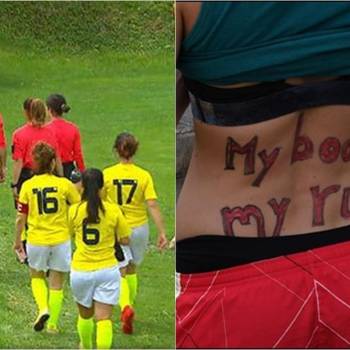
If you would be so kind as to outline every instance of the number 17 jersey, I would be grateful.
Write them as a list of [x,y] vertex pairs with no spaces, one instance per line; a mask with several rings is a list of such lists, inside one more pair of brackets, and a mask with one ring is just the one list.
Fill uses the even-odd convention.
[[70,239],[68,224],[68,205],[79,202],[80,196],[76,188],[68,179],[55,176],[51,174],[36,175],[30,179],[24,182],[19,196],[18,211],[28,215],[27,220],[28,227],[27,234],[27,242],[34,245],[56,245],[64,242]]
[[115,165],[107,168],[103,172],[105,185],[104,190],[108,200],[119,205],[123,212],[130,227],[137,227],[145,224],[148,220],[145,202],[146,200],[157,199],[157,195],[155,191],[152,178],[149,172],[131,163],[119,163]]

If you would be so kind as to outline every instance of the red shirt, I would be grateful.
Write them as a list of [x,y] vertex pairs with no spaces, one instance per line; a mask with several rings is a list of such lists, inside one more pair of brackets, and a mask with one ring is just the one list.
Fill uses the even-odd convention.
[[16,129],[12,136],[12,160],[23,160],[23,167],[32,169],[33,165],[32,154],[32,150],[35,145],[40,141],[45,142],[53,147],[56,151],[58,156],[60,154],[60,150],[57,138],[52,128],[46,125],[40,127],[36,127],[30,124],[27,124],[17,129]]
[[6,146],[6,140],[4,131],[2,115],[0,113],[0,148],[5,148]]
[[60,145],[61,153],[61,157],[62,163],[71,162],[75,162],[77,167],[81,172],[85,170],[85,166],[83,156],[81,145],[81,139],[79,130],[77,126],[71,122],[65,120],[65,119],[59,117],[57,118],[53,118],[53,120],[50,124],[53,128],[57,136]]

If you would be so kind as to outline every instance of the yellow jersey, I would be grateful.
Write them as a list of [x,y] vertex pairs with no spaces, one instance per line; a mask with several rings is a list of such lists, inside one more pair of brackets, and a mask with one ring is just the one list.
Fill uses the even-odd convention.
[[115,254],[115,243],[118,239],[130,236],[131,230],[126,221],[119,207],[115,204],[103,200],[104,213],[99,209],[99,216],[100,222],[96,224],[86,224],[87,212],[87,202],[83,201],[70,207],[69,212],[69,224],[71,233],[75,238],[76,249],[73,255],[72,268],[79,271],[89,271],[112,267],[118,263]]
[[68,223],[68,208],[69,204],[73,204],[80,201],[80,195],[74,185],[67,179],[50,174],[34,175],[32,178],[24,182],[19,195],[18,212],[27,212],[27,223],[28,227],[27,234],[27,242],[34,245],[56,245],[64,242],[70,239]]
[[120,163],[107,168],[103,171],[104,177],[104,192],[107,199],[117,204],[121,207],[122,211],[125,216],[128,223],[132,228],[143,225],[148,222],[147,210],[145,202],[146,200],[157,199],[157,195],[155,191],[152,178],[149,172],[131,163]]

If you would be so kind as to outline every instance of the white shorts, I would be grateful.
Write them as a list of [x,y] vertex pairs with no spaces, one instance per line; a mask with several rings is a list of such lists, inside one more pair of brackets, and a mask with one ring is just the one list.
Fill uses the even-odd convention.
[[38,271],[43,271],[52,270],[62,272],[70,272],[71,256],[71,241],[69,240],[63,243],[51,246],[34,245],[27,243],[27,248],[28,263],[30,267]]
[[71,270],[70,279],[70,283],[73,295],[76,302],[88,308],[92,307],[93,301],[111,305],[115,305],[119,302],[120,282],[120,277],[119,266],[117,265],[109,268],[91,271],[81,271]]
[[136,265],[140,265],[143,260],[148,246],[149,238],[149,227],[148,223],[147,223],[140,226],[132,228],[132,233],[130,237],[130,241],[129,245],[132,253],[132,262]]

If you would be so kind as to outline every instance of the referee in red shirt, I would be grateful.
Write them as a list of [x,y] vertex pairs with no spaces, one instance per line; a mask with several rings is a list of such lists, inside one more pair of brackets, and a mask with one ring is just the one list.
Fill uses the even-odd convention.
[[6,142],[4,130],[3,121],[2,115],[0,113],[0,182],[4,182],[5,181],[6,173]]
[[46,103],[52,118],[52,125],[59,141],[60,145],[61,153],[60,153],[65,177],[70,178],[73,170],[77,169],[82,173],[85,169],[83,154],[82,150],[80,133],[78,127],[73,123],[64,119],[63,117],[63,113],[68,113],[70,109],[64,96],[59,94],[51,94],[47,99]]
[[[11,185],[15,199],[17,199],[19,193],[23,182],[32,177],[33,160],[32,159],[32,150],[36,143],[43,141],[50,145],[56,150],[57,154],[60,154],[60,150],[56,135],[51,126],[47,123],[49,118],[47,109],[45,103],[39,99],[32,99],[30,102],[28,123],[21,127],[15,130],[12,136],[12,158],[14,162],[13,169],[13,181]],[[56,173],[61,176],[63,175],[61,160],[57,158],[57,166]]]

